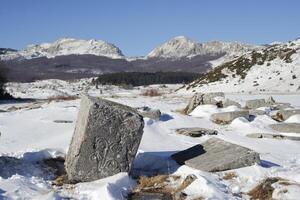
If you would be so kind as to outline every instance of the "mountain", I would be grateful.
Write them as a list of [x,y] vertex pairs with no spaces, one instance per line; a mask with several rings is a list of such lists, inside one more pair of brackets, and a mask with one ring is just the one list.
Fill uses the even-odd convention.
[[255,50],[238,57],[228,62],[222,64],[210,71],[197,80],[186,86],[182,91],[194,91],[203,92],[207,91],[240,92],[300,92],[300,39],[299,39],[285,43],[274,43],[273,45],[269,45],[261,49]]
[[18,58],[19,59],[30,59],[42,57],[52,58],[57,56],[70,55],[78,55],[89,54],[99,56],[103,56],[113,58],[120,58],[124,57],[124,56],[119,48],[112,44],[105,42],[101,40],[85,40],[70,38],[63,38],[51,43],[45,43],[34,45],[30,45],[25,49],[21,51],[8,52],[0,57],[3,60],[9,60]]
[[0,48],[0,56],[5,54],[17,52],[17,50],[9,48]]
[[191,58],[196,56],[211,55],[217,55],[224,54],[220,58],[216,60],[212,60],[211,63],[213,67],[218,64],[229,60],[235,57],[243,54],[250,51],[261,48],[260,46],[256,46],[252,45],[235,42],[229,42],[213,41],[205,43],[199,43],[188,38],[183,36],[178,36],[165,43],[158,47],[154,49],[149,53],[147,57],[152,58],[157,58],[180,59],[184,57],[187,58]]

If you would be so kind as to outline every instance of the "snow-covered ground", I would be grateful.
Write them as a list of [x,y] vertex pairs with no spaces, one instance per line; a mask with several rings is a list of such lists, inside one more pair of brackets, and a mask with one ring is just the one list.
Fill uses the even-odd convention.
[[[185,191],[189,199],[200,197],[207,199],[248,199],[247,193],[262,180],[267,177],[280,177],[288,180],[289,184],[284,185],[278,184],[272,185],[275,189],[273,197],[279,199],[300,199],[300,141],[269,139],[259,139],[245,137],[250,133],[275,133],[267,125],[278,123],[267,115],[260,115],[250,122],[242,118],[238,118],[228,125],[217,125],[209,120],[209,114],[221,111],[214,106],[201,106],[190,116],[180,114],[176,110],[184,108],[191,95],[174,92],[180,85],[167,85],[167,89],[158,85],[150,87],[157,88],[163,95],[155,97],[148,97],[140,95],[148,88],[141,87],[131,90],[127,90],[112,86],[86,87],[90,80],[83,80],[72,84],[61,81],[50,80],[31,84],[8,84],[9,91],[16,96],[27,98],[45,99],[51,97],[66,95],[76,95],[83,92],[95,96],[101,96],[110,100],[135,107],[146,106],[159,109],[163,112],[160,122],[145,118],[144,134],[134,163],[135,169],[140,169],[143,173],[155,171],[178,175],[185,177],[193,173],[197,178]],[[97,181],[60,187],[52,185],[54,174],[46,168],[38,164],[43,159],[65,155],[67,151],[74,130],[80,99],[65,101],[53,101],[41,100],[37,102],[25,102],[21,103],[7,102],[0,105],[0,110],[11,110],[7,112],[0,112],[0,166],[6,166],[4,170],[0,171],[0,199],[60,199],[64,198],[79,199],[120,199],[136,185],[136,181],[126,173],[122,173]],[[258,152],[262,161],[261,165],[256,165],[229,171],[235,173],[237,177],[227,180],[223,178],[224,174],[229,172],[210,173],[197,170],[184,166],[173,165],[169,156],[173,153],[190,147],[203,142],[212,137],[217,137],[225,140],[254,150]],[[187,127],[203,127],[217,130],[219,134],[215,136],[206,136],[195,138],[176,134],[174,129]],[[291,103],[295,108],[300,108],[300,95],[278,94],[272,95],[276,101]],[[243,104],[248,99],[265,98],[270,95],[231,94],[226,96]],[[300,123],[299,116],[294,116],[292,120]],[[56,123],[57,119],[67,121],[69,123]],[[237,109],[232,107],[224,109],[231,110]]]

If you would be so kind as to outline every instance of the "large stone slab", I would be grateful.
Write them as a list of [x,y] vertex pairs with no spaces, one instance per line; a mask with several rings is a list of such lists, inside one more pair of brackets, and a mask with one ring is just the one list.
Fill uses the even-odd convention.
[[218,124],[227,124],[229,123],[236,118],[240,117],[244,117],[248,119],[249,119],[249,111],[245,110],[241,110],[243,111],[235,111],[229,112],[215,113],[211,115],[210,119],[214,122]]
[[262,107],[268,106],[269,105],[266,101],[265,99],[255,99],[253,100],[247,100],[246,103],[245,107],[249,109],[256,109]]
[[300,123],[279,123],[277,124],[273,124],[269,125],[269,127],[276,131],[280,132],[289,133],[300,133]]
[[185,109],[185,113],[188,114],[192,112],[197,106],[206,104],[221,105],[220,99],[224,99],[225,96],[223,92],[217,92],[213,93],[195,93],[194,95],[189,102],[186,108]]
[[271,139],[276,139],[280,140],[284,139],[291,140],[300,141],[300,137],[292,136],[288,136],[280,134],[276,134],[264,133],[253,133],[245,135],[250,138],[256,138],[260,139],[264,138]]
[[276,113],[276,117],[279,121],[283,121],[294,115],[299,114],[300,114],[300,109],[292,109],[288,110],[280,110]]
[[201,145],[197,145],[185,150],[172,155],[172,158],[179,164],[184,164],[190,167],[200,170],[211,172],[222,171],[239,168],[243,167],[250,166],[256,163],[260,163],[259,154],[247,148],[234,144],[225,141],[217,138],[211,138]]
[[176,132],[178,134],[184,135],[192,137],[200,137],[204,135],[217,135],[218,133],[218,131],[210,129],[204,128],[192,127],[194,128],[182,128],[176,129],[175,133]]
[[81,101],[80,108],[73,137],[69,149],[66,159],[66,171],[70,182],[74,182],[91,181],[113,175],[120,172],[126,172],[130,171],[132,163],[138,149],[142,137],[144,124],[143,117],[134,109],[123,105],[99,98],[84,96]]
[[159,120],[161,116],[161,111],[158,109],[154,109],[144,106],[146,107],[141,107],[137,108],[138,111],[140,115],[142,115],[144,117],[151,118],[149,119]]

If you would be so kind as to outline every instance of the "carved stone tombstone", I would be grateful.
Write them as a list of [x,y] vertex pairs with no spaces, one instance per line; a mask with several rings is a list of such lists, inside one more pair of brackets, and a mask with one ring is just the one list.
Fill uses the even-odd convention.
[[136,110],[124,105],[123,105],[99,98],[84,96],[82,98],[74,135],[73,136],[66,159],[66,171],[70,182],[75,182],[92,181],[110,176],[120,172],[126,172],[130,171],[131,165],[139,146],[142,137],[144,124],[143,117],[138,114]]

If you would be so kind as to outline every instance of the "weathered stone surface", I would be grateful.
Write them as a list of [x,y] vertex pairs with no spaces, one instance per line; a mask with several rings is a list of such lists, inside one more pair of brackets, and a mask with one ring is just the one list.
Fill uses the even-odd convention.
[[246,117],[244,118],[249,119],[249,111],[244,110],[242,111],[235,111],[229,112],[215,113],[211,115],[211,120],[216,123],[219,124],[227,124],[229,123],[236,118],[241,117]]
[[272,124],[268,126],[271,128],[279,132],[290,133],[300,133],[300,123],[280,123],[276,124]]
[[283,110],[287,108],[293,108],[290,103],[277,103],[275,104],[274,104],[270,106],[271,108],[271,110]]
[[172,158],[179,164],[184,164],[190,167],[200,170],[211,172],[222,171],[244,167],[252,165],[256,163],[260,163],[259,154],[247,148],[234,144],[225,141],[217,138],[211,138],[202,144],[197,145],[185,150],[172,155]]
[[253,115],[257,116],[258,115],[262,115],[267,114],[266,111],[262,110],[249,110],[249,115]]
[[290,110],[281,110],[277,112],[276,117],[278,117],[278,118],[280,122],[280,119],[283,121],[294,115],[299,114],[300,114],[300,109],[292,109]]
[[200,137],[204,135],[217,135],[218,133],[218,131],[210,129],[203,128],[199,128],[195,127],[196,128],[184,128],[176,129],[175,133],[176,132],[178,134],[194,137]]
[[245,135],[250,138],[256,138],[263,139],[261,138],[274,139],[286,139],[291,140],[300,141],[300,137],[290,136],[286,136],[281,134],[277,134],[261,133],[253,133]]
[[215,93],[195,93],[194,95],[189,102],[186,108],[185,109],[185,113],[188,114],[192,112],[197,106],[207,104],[211,104],[220,106],[220,103],[222,106],[222,102],[220,102],[220,99],[223,99],[225,95],[221,92],[217,92]]
[[144,117],[151,118],[149,119],[159,120],[161,116],[161,111],[158,109],[152,109],[148,107],[140,107],[142,108],[137,108],[137,109],[141,116],[142,115]]
[[120,172],[126,172],[130,171],[132,163],[138,149],[141,138],[142,137],[144,124],[143,117],[138,114],[136,110],[126,106],[106,100],[92,97],[84,96],[82,98],[74,135],[73,136],[66,159],[66,171],[70,182],[91,181],[113,175]]
[[265,99],[255,99],[253,100],[247,100],[246,103],[245,107],[249,109],[256,109],[262,107],[268,106],[269,105],[266,101]]
[[234,106],[238,106],[236,107],[241,108],[241,104],[238,103],[238,102],[228,99],[226,99],[223,103],[223,107]]
[[144,192],[140,191],[142,192],[137,192],[133,193],[128,196],[127,200],[173,200],[172,194],[170,193],[161,193],[155,192],[157,193],[153,192]]

